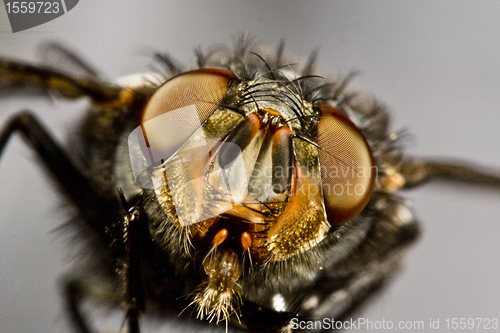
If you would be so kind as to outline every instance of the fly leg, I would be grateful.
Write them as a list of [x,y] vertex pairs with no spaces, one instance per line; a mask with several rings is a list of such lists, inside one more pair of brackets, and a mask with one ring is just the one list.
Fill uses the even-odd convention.
[[461,162],[453,162],[426,160],[411,160],[402,164],[400,173],[405,180],[404,188],[410,188],[431,180],[438,179],[453,181],[457,181],[484,186],[490,186],[500,188],[500,175],[492,173],[472,165]]
[[[29,111],[22,111],[10,118],[0,130],[0,156],[13,134],[20,134],[34,151],[69,202],[76,206],[80,216],[87,222],[86,226],[93,230],[96,237],[107,245],[110,241],[105,229],[106,225],[101,221],[120,221],[122,210],[118,198],[103,197],[83,174],[76,167],[66,153],[51,136],[40,122]],[[88,333],[92,332],[85,320],[80,308],[81,301],[87,294],[85,284],[78,280],[72,280],[65,285],[65,292],[70,318],[79,333]]]
[[[82,300],[93,299],[116,305],[126,303],[127,307],[127,319],[131,333],[138,333],[139,310],[142,309],[143,298],[138,290],[142,290],[139,277],[136,218],[141,216],[138,209],[125,210],[118,195],[102,193],[100,186],[85,175],[72,160],[68,154],[52,137],[38,119],[29,111],[21,111],[10,118],[0,129],[0,156],[13,134],[20,134],[25,141],[34,151],[67,200],[77,209],[78,215],[84,222],[77,225],[84,233],[88,233],[94,241],[92,248],[100,248],[100,254],[110,252],[108,255],[99,257],[108,273],[122,279],[125,290],[108,293],[95,289],[96,282],[90,277],[70,278],[64,288],[70,319],[78,332],[85,333],[93,332],[87,322],[81,308]],[[80,76],[68,74],[73,71],[62,71],[50,66],[37,66],[0,57],[0,97],[9,97],[21,94],[39,94],[72,99],[89,97],[96,108],[110,117],[119,117],[121,112],[141,106],[152,88],[148,87],[141,90],[134,90],[106,82],[100,79],[96,72],[75,55],[59,46],[49,45],[50,51],[60,54],[66,63],[79,70]],[[107,291],[115,288],[111,285],[107,284]],[[61,63],[53,64],[60,68]]]
[[[12,134],[19,133],[35,151],[52,177],[66,196],[77,208],[88,224],[102,240],[104,244],[117,243],[114,250],[120,259],[115,265],[123,281],[128,323],[130,333],[139,333],[139,312],[143,307],[142,285],[140,277],[139,242],[140,226],[146,225],[141,207],[129,207],[122,195],[121,206],[117,195],[116,199],[102,196],[89,181],[75,166],[65,152],[55,141],[35,117],[29,111],[23,111],[11,117],[0,131],[0,156]],[[71,321],[80,333],[88,333],[92,332],[88,325],[80,308],[82,299],[96,293],[87,291],[85,282],[73,279],[66,284],[65,293]],[[124,221],[115,224],[112,233],[102,221]],[[126,211],[125,217],[122,216],[124,207]]]
[[70,320],[77,333],[91,333],[96,331],[91,329],[85,317],[81,308],[81,304],[83,299],[86,295],[84,284],[78,279],[74,279],[65,283],[64,290],[64,296],[66,303],[66,309]]
[[147,225],[147,221],[143,209],[138,206],[130,206],[120,190],[122,204],[127,212],[123,220],[122,229],[122,238],[123,258],[118,268],[119,273],[122,279],[123,288],[125,293],[126,311],[126,319],[128,323],[129,333],[140,333],[139,322],[139,317],[140,313],[144,308],[144,294],[141,277],[141,265],[140,256],[141,242],[140,244],[141,227]]
[[[86,300],[90,300],[93,308],[93,304],[105,304],[113,308],[117,308],[123,305],[123,290],[118,290],[109,278],[102,279],[94,275],[90,276],[83,272],[80,272],[81,275],[75,275],[67,277],[63,283],[63,291],[66,311],[75,333],[93,333],[98,332],[87,318],[87,314],[83,307]],[[127,310],[126,315],[126,320],[128,324],[129,333],[139,333],[138,318],[138,313],[134,318],[133,311]],[[124,332],[120,328],[119,332]]]
[[119,256],[115,261],[115,270],[120,280],[120,290],[116,290],[113,283],[89,277],[69,278],[64,285],[64,294],[69,318],[77,333],[92,333],[96,332],[89,323],[82,308],[82,302],[87,298],[103,304],[109,304],[117,307],[125,304],[126,310],[125,320],[128,327],[128,333],[140,333],[139,319],[140,313],[144,308],[144,295],[141,277],[140,262],[140,240],[141,226],[145,225],[145,217],[141,207],[130,207],[122,195],[122,204],[127,211],[121,223],[113,225],[114,242],[113,249]]
[[120,216],[120,207],[118,199],[106,197],[102,196],[91,183],[76,167],[63,149],[54,140],[38,120],[29,111],[22,111],[10,118],[0,130],[0,157],[8,141],[13,134],[17,133],[21,134],[29,146],[34,149],[37,155],[59,187],[69,200],[69,201],[75,205],[90,227],[99,234],[105,235],[104,224],[100,221],[107,220],[119,220]]
[[43,94],[49,92],[70,99],[75,99],[80,97],[89,96],[94,102],[101,103],[113,102],[119,100],[123,88],[118,86],[106,83],[95,77],[81,78],[75,77],[46,66],[36,66],[21,62],[0,58],[0,90],[3,95],[16,94],[24,91],[37,92]]

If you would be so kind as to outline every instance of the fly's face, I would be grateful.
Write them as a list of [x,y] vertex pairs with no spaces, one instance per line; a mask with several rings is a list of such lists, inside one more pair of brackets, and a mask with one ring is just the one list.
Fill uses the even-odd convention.
[[[179,245],[168,240],[176,228],[185,255],[195,252],[202,257],[202,264],[206,279],[199,287],[194,302],[198,305],[200,316],[225,318],[237,305],[241,277],[261,273],[268,264],[283,262],[310,250],[323,241],[328,233],[358,215],[370,199],[375,185],[376,169],[371,150],[364,136],[348,117],[330,105],[313,102],[304,98],[300,81],[308,78],[288,77],[294,74],[290,70],[280,78],[264,76],[244,81],[223,70],[202,69],[178,75],[160,86],[146,104],[141,116],[140,125],[129,140],[139,146],[142,153],[133,158],[139,180],[153,188],[165,218],[150,226],[153,236],[168,253],[176,252]],[[142,173],[136,167],[141,164],[146,167]],[[130,151],[140,150],[129,146]]]

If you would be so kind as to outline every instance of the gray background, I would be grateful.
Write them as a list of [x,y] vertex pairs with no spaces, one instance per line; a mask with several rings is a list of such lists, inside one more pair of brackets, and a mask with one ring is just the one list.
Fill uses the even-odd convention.
[[[266,45],[274,46],[284,37],[289,53],[305,58],[314,49],[319,48],[318,68],[346,73],[354,69],[362,71],[350,87],[362,90],[384,101],[393,113],[393,129],[407,128],[414,136],[406,151],[412,155],[439,157],[457,157],[500,168],[500,9],[499,1],[205,1],[106,1],[89,0],[81,2],[70,12],[51,22],[20,33],[12,34],[4,9],[0,9],[0,54],[34,61],[36,45],[45,40],[58,40],[71,45],[111,78],[145,70],[151,62],[146,55],[153,50],[167,51],[183,62],[193,62],[192,50],[196,47],[228,42],[242,32],[248,32]],[[407,255],[402,272],[382,295],[370,304],[360,315],[371,320],[423,320],[428,328],[429,319],[440,319],[442,329],[446,318],[459,317],[500,317],[500,222],[500,192],[457,185],[432,184],[403,194],[411,199],[422,223],[423,236]],[[30,151],[17,136],[8,146],[0,165],[0,332],[64,332],[65,328],[56,282],[70,260],[65,238],[51,231],[67,219],[52,185],[34,162]],[[0,101],[0,125],[10,115],[24,107],[32,108],[61,141],[71,133],[74,122],[80,118],[86,101],[53,103],[37,100]],[[119,330],[114,323],[109,329]]]

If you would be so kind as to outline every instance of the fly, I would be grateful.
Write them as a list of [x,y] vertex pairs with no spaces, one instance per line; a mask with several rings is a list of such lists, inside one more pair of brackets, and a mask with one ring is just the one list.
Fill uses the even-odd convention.
[[164,72],[133,76],[109,83],[71,52],[53,43],[47,49],[78,69],[78,75],[42,65],[37,66],[0,57],[0,86],[5,93],[35,91],[65,99],[90,98],[92,105],[68,149],[63,149],[30,111],[21,111],[8,120],[0,130],[0,154],[13,133],[20,133],[37,154],[68,203],[79,213],[68,226],[88,241],[89,260],[81,263],[85,274],[67,279],[63,287],[68,315],[77,332],[95,331],[81,304],[88,299],[125,310],[129,333],[139,333],[141,313],[176,314],[186,318],[193,315],[203,321],[235,330],[255,332],[292,332],[297,321],[327,317],[343,320],[374,293],[394,273],[406,248],[416,240],[420,227],[406,201],[397,193],[437,178],[498,187],[500,178],[470,166],[442,161],[419,160],[405,155],[401,144],[403,135],[388,128],[389,113],[381,105],[346,91],[348,80],[329,82],[313,72],[313,59],[301,67],[285,61],[282,44],[274,55],[264,55],[242,37],[232,51],[220,49],[205,53],[197,51],[197,68],[185,71],[167,56],[158,53],[155,58],[165,68]]

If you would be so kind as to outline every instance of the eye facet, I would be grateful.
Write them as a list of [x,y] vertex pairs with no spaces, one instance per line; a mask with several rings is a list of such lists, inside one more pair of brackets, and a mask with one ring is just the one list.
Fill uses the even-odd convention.
[[365,138],[358,128],[344,115],[339,110],[327,105],[320,105],[319,108],[323,113],[318,125],[318,144],[320,145],[319,154],[323,193],[328,220],[333,225],[345,223],[361,212],[368,202],[373,192],[376,175],[376,169],[371,150]]
[[140,118],[140,124],[147,146],[153,149],[160,156],[169,157],[199,128],[217,108],[227,92],[229,81],[235,76],[227,71],[216,69],[199,69],[181,74],[169,80],[159,87],[146,103]]

